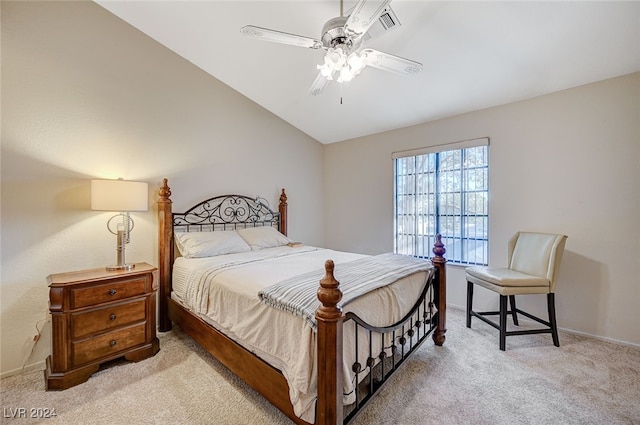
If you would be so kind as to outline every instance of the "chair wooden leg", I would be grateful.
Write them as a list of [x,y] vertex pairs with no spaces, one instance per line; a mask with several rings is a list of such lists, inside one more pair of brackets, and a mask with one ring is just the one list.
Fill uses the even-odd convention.
[[473,283],[468,281],[467,284],[467,299],[466,320],[466,326],[467,328],[471,328],[471,314],[473,302]]
[[555,310],[555,293],[548,293],[547,296],[549,321],[551,326],[551,330],[553,342],[556,347],[560,347],[559,340],[557,326]]
[[500,310],[499,314],[500,318],[499,317],[500,323],[499,330],[500,350],[505,352],[506,346],[506,337],[507,319],[506,321],[507,313],[507,296],[503,295],[500,295]]
[[513,321],[516,326],[519,326],[516,309],[515,296],[516,295],[511,295],[510,294],[509,299]]

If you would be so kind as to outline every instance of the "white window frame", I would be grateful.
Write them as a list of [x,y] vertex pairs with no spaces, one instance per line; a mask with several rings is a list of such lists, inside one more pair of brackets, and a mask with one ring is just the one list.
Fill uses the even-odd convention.
[[394,167],[394,252],[418,257],[431,258],[436,234],[440,233],[447,252],[446,257],[452,264],[471,265],[488,265],[489,239],[489,138],[481,138],[449,144],[393,153]]

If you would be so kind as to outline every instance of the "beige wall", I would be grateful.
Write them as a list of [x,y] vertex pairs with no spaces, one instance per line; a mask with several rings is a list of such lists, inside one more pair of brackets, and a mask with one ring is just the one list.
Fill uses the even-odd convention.
[[162,178],[168,176],[176,210],[185,210],[203,197],[230,192],[265,196],[275,208],[280,187],[288,188],[290,211],[289,234],[295,239],[318,245],[323,244],[322,181],[323,146],[91,2],[2,2],[2,61],[1,230],[2,234],[0,374],[6,375],[19,370],[25,364],[39,366],[50,350],[50,323],[28,359],[37,324],[42,327],[48,303],[47,274],[102,266],[115,262],[115,237],[105,230],[109,213],[90,211],[90,178],[119,178],[148,181],[150,185],[150,212],[132,213],[136,224],[126,258],[157,264],[156,218],[153,201]]
[[[558,290],[558,315],[561,326],[598,336],[638,344],[640,285],[640,225],[637,219],[640,208],[640,75],[636,74],[514,104],[324,147],[91,2],[2,2],[2,127],[1,164],[0,375],[16,372],[25,364],[40,367],[50,348],[49,325],[29,358],[36,325],[42,326],[48,301],[47,274],[100,266],[115,262],[115,238],[104,229],[109,214],[89,210],[90,178],[122,178],[149,181],[151,202],[162,177],[169,177],[176,210],[186,209],[204,196],[232,192],[264,195],[275,205],[279,188],[286,187],[290,197],[290,236],[307,243],[366,253],[389,251],[392,247],[392,151],[486,136],[491,137],[491,260],[493,265],[504,265],[507,238],[517,229],[565,232],[569,237]],[[157,264],[156,218],[153,210],[133,214],[136,224],[127,258]],[[462,269],[450,267],[449,303],[464,306],[464,275]],[[479,296],[479,302],[496,303],[490,296]],[[535,310],[541,310],[542,302],[528,303]],[[330,201],[320,210],[324,197]]]
[[[505,266],[508,239],[516,230],[526,230],[563,233],[569,236],[560,273],[556,300],[559,324],[564,328],[609,339],[640,345],[640,277],[640,74],[633,74],[525,101],[389,132],[326,146],[325,153],[326,242],[331,248],[372,253],[393,250],[393,205],[392,152],[482,137],[490,137],[490,265]],[[463,268],[449,266],[448,303],[460,307],[465,305],[466,289]],[[522,306],[542,315],[546,314],[544,297],[534,296],[520,302]],[[498,306],[496,297],[478,290],[478,306]]]

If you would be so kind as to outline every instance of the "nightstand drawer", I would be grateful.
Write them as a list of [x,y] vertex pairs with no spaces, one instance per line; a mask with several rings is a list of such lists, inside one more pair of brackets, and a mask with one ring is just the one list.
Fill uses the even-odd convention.
[[79,341],[72,342],[72,353],[73,365],[77,366],[105,357],[115,355],[122,351],[134,346],[143,344],[145,341],[145,332],[146,322],[141,324],[95,337]]
[[109,270],[103,267],[48,275],[47,280],[49,287],[49,307],[51,314],[51,355],[47,357],[44,375],[47,390],[63,390],[84,382],[104,363],[121,357],[131,361],[139,361],[154,355],[159,351],[159,341],[156,335],[156,290],[157,268],[145,263],[136,263],[128,270]]
[[145,298],[141,298],[136,301],[113,305],[81,313],[73,313],[71,316],[71,334],[73,339],[91,335],[126,325],[145,320],[146,306]]
[[145,294],[147,279],[142,276],[133,279],[115,280],[107,284],[97,285],[88,287],[73,289],[71,291],[72,308],[76,309],[87,306],[93,306],[97,304],[119,300]]

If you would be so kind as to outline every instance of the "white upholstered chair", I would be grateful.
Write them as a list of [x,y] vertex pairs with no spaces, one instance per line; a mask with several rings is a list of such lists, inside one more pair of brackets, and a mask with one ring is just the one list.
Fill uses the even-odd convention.
[[[500,350],[504,351],[506,346],[506,336],[545,333],[551,333],[554,345],[559,346],[555,309],[555,293],[556,281],[567,237],[563,235],[542,233],[518,232],[510,239],[508,247],[508,268],[472,267],[466,268],[467,295],[466,326],[470,329],[472,317],[476,317],[499,330],[499,340]],[[515,295],[525,295],[528,294],[547,294],[548,321],[518,309],[515,302]],[[491,290],[500,294],[500,311],[479,312],[473,311],[473,294],[474,284]],[[541,329],[507,331],[507,316],[510,312],[515,325],[519,326],[517,314],[519,313],[545,326]],[[499,315],[499,324],[484,316]],[[510,304],[511,310],[507,308],[507,296]]]

